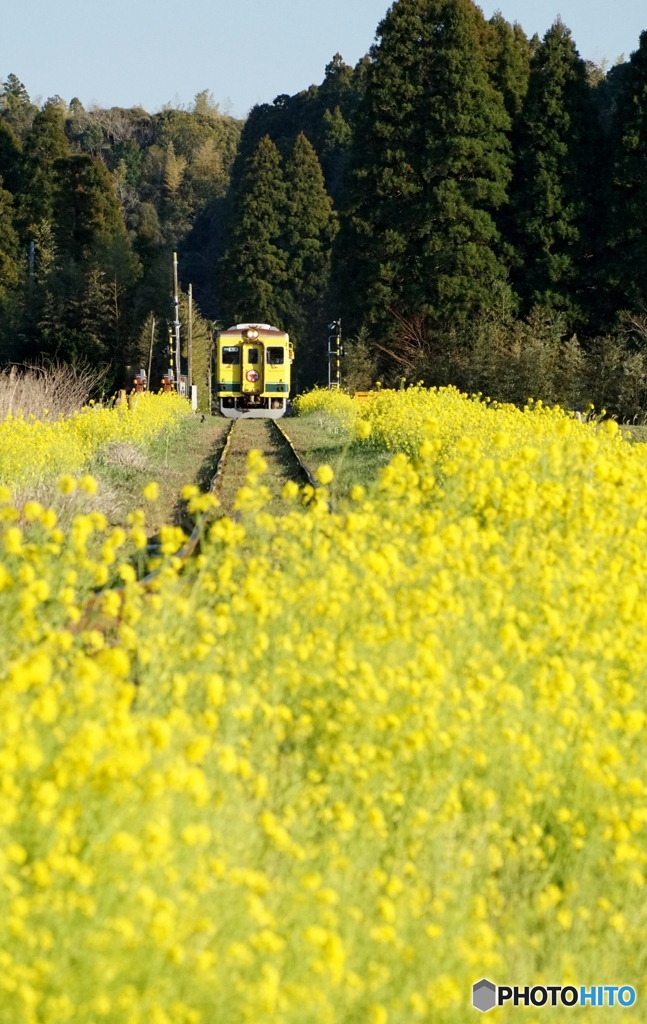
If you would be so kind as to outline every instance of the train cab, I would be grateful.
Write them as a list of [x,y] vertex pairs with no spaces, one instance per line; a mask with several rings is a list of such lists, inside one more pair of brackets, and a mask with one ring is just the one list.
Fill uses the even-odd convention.
[[216,341],[216,363],[217,373],[216,390],[221,414],[228,418],[281,418],[285,413],[290,390],[293,353],[288,334],[267,324],[240,324],[218,333]]

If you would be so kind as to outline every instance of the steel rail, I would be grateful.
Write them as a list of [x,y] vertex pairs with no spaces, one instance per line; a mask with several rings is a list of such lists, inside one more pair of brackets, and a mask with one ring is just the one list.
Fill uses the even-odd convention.
[[[300,468],[311,486],[317,491],[321,486],[308,466],[301,456],[293,442],[283,428],[279,424],[277,420],[272,420],[273,423],[289,446]],[[329,498],[327,502],[328,511],[332,513],[334,511],[332,502]]]
[[277,429],[290,448],[299,466],[309,483],[314,489],[318,489],[320,485],[314,476],[312,472],[300,455],[294,444],[283,428],[282,428],[277,420],[271,420]]
[[[84,613],[78,623],[71,624],[70,628],[72,632],[78,632],[87,625],[89,616],[94,612],[101,597],[107,592],[123,593],[125,589],[123,585],[119,587],[108,587],[96,592],[85,605]],[[220,455],[215,473],[211,481],[208,493],[216,494],[220,487],[232,436],[235,421],[232,421],[227,434],[224,446]],[[190,557],[198,545],[201,538],[200,526],[196,524],[191,535],[185,544],[176,555],[183,563]],[[148,587],[159,575],[160,570],[156,569],[138,581],[139,586]],[[92,628],[100,628],[96,625]]]
[[210,484],[209,493],[216,494],[220,487],[222,482],[222,478],[228,455],[235,424],[237,421],[233,418],[228,430],[224,446],[219,459],[215,474]]
[[[216,471],[210,483],[208,493],[216,495],[220,489],[229,454],[235,426],[237,420],[232,420],[227,433],[224,445],[217,464]],[[320,485],[288,435],[275,419],[273,424],[290,449],[303,475],[314,490],[318,490]],[[195,525],[191,535],[183,546],[174,556],[182,562],[186,562],[193,554],[200,543],[204,521],[204,516],[201,523]],[[87,624],[88,618],[95,609],[99,600],[107,590],[101,590],[95,594],[86,605],[82,619],[71,627],[76,633]],[[160,574],[160,568],[154,570],[138,581],[139,586],[148,588]],[[117,593],[123,593],[125,586],[115,588],[107,588]],[[332,504],[329,500],[328,507],[332,513]],[[92,628],[102,628],[96,625]]]
[[[215,473],[210,483],[208,493],[216,496],[220,488],[233,434],[234,426],[237,420],[232,420],[228,430],[224,446],[220,455]],[[184,562],[194,553],[201,539],[203,521],[195,525],[191,535],[183,547],[174,556]],[[158,576],[159,570],[154,570],[139,581],[141,585],[146,585]]]

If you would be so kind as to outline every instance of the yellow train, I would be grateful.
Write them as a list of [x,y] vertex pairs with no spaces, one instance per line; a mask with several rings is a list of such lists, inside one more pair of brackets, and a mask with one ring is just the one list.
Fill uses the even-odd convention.
[[217,334],[216,345],[216,390],[222,415],[228,418],[267,417],[277,419],[284,416],[290,391],[291,364],[294,357],[288,334],[267,324],[239,324]]

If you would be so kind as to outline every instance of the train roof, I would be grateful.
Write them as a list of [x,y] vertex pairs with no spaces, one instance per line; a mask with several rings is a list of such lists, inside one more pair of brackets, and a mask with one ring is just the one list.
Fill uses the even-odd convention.
[[278,338],[282,338],[287,337],[287,332],[267,324],[251,323],[238,324],[227,329],[219,332],[219,336],[227,336],[238,335],[243,331],[250,329],[254,329]]

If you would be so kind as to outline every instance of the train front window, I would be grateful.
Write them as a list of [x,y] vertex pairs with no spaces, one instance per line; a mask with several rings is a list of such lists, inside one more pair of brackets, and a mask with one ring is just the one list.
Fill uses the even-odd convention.
[[251,364],[258,364],[258,349],[248,349],[248,362]]
[[240,362],[240,346],[223,346],[221,360],[224,365],[238,365]]
[[267,363],[272,366],[278,366],[284,364],[285,355],[283,347],[272,346],[267,348]]

